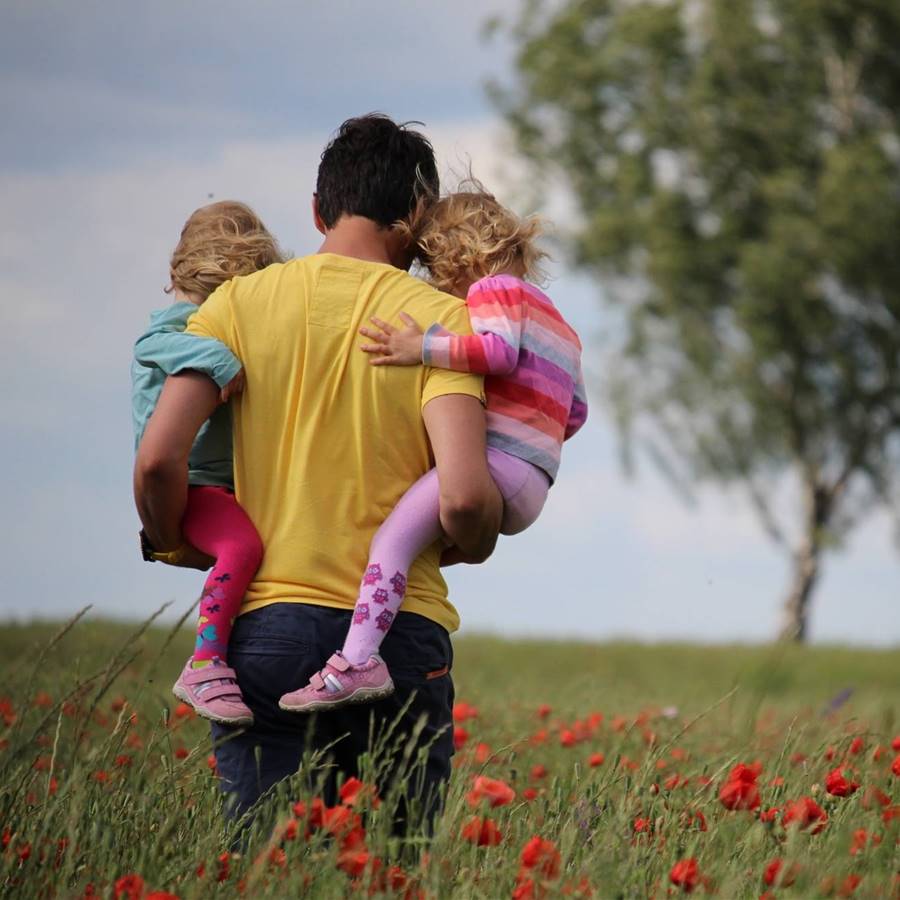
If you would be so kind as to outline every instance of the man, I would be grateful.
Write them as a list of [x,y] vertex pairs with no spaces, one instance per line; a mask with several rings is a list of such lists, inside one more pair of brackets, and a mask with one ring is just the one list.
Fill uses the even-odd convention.
[[[437,194],[438,180],[432,149],[425,137],[378,114],[346,121],[322,155],[313,205],[314,220],[324,239],[319,253],[225,283],[189,322],[188,333],[222,340],[244,364],[247,389],[233,405],[236,496],[261,534],[266,553],[234,628],[228,657],[256,723],[242,733],[215,725],[217,763],[224,789],[235,796],[237,811],[247,810],[267,789],[298,770],[304,749],[327,749],[337,772],[354,775],[374,733],[396,721],[393,737],[423,751],[423,769],[407,784],[427,820],[436,812],[440,785],[449,777],[452,748],[452,652],[448,634],[459,624],[439,571],[439,545],[422,554],[410,571],[406,600],[381,648],[396,685],[395,695],[368,706],[351,706],[309,718],[279,710],[278,697],[307,683],[344,638],[373,533],[408,487],[435,464],[440,475],[442,528],[464,558],[480,562],[492,552],[500,524],[501,500],[487,469],[480,378],[431,368],[372,367],[358,347],[358,330],[374,316],[393,322],[405,310],[426,326],[437,320],[454,332],[470,332],[465,305],[407,275],[414,251],[390,226],[411,214],[421,194]],[[193,370],[168,380],[136,457],[135,497],[148,540],[158,550],[181,547],[188,453],[196,433],[216,407],[219,390],[212,380]],[[385,791],[398,777],[409,778],[398,760],[386,759],[380,786]],[[333,800],[335,779],[326,782],[326,801]],[[399,813],[412,821],[411,807]]]

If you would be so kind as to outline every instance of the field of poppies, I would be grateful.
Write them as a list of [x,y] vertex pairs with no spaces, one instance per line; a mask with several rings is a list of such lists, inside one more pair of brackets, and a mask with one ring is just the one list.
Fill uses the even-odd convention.
[[[339,804],[327,807],[316,793],[316,758],[271,800],[271,805],[242,836],[222,818],[207,730],[168,690],[192,643],[189,631],[83,620],[68,624],[0,627],[0,818],[2,895],[29,897],[165,898],[378,896],[408,898],[669,897],[689,893],[727,898],[900,897],[900,654],[830,649],[562,644],[467,637],[456,642],[455,772],[442,819],[432,842],[413,848],[392,839],[389,824],[397,796],[378,797],[369,777],[344,783]],[[377,769],[377,749],[362,774]]]

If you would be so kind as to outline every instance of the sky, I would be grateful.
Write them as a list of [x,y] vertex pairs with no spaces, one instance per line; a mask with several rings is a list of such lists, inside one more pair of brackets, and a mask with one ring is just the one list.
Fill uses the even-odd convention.
[[[512,77],[510,48],[481,38],[485,19],[515,15],[514,0],[457,0],[452,4],[423,4],[407,0],[297,4],[278,0],[137,4],[8,0],[0,11],[0,198],[0,380],[0,556],[7,581],[0,595],[0,619],[65,618],[90,602],[98,615],[145,618],[167,602],[169,620],[186,611],[200,590],[202,575],[143,563],[137,551],[138,522],[131,499],[130,357],[151,310],[166,305],[167,260],[186,216],[210,199],[238,198],[252,205],[286,248],[298,256],[318,249],[308,209],[320,152],[341,120],[373,110],[424,122],[447,181],[468,166],[513,207],[521,197],[521,170],[484,82]],[[466,631],[554,638],[725,641],[764,641],[774,634],[789,561],[766,537],[741,493],[698,486],[696,503],[689,507],[646,462],[628,479],[621,469],[615,432],[602,402],[603,375],[597,337],[611,326],[601,285],[572,272],[558,252],[547,291],[583,337],[593,407],[589,423],[565,449],[560,476],[541,518],[526,534],[501,540],[494,557],[481,567],[454,567],[447,576]],[[900,645],[897,548],[888,516],[875,511],[827,561],[811,617],[811,640],[886,646]],[[566,216],[567,202],[550,190],[553,214]]]

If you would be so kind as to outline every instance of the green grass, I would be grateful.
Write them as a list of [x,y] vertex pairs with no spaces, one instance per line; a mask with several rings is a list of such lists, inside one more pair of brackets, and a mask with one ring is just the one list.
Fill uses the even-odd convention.
[[[900,658],[897,653],[832,648],[593,645],[469,637],[456,642],[456,698],[477,708],[477,716],[457,723],[467,733],[434,842],[418,863],[405,862],[409,897],[510,898],[517,886],[522,848],[535,834],[553,843],[561,855],[558,875],[520,886],[520,896],[585,896],[588,884],[595,897],[667,897],[673,864],[693,856],[701,872],[695,891],[729,898],[760,897],[765,866],[776,857],[798,867],[794,885],[770,887],[776,897],[842,896],[852,875],[861,876],[853,897],[898,897],[900,817],[887,822],[876,789],[900,810],[900,778],[891,774],[891,742],[900,730]],[[59,625],[0,626],[3,687],[0,691],[0,828],[3,832],[0,884],[4,894],[28,897],[81,897],[91,884],[97,897],[115,897],[115,881],[131,873],[143,877],[146,897],[155,889],[180,897],[342,897],[367,892],[403,897],[371,872],[378,858],[382,876],[399,854],[388,828],[392,797],[364,816],[368,868],[355,880],[343,869],[365,858],[340,856],[341,844],[321,829],[284,840],[294,800],[313,804],[316,762],[272,799],[276,828],[261,817],[240,855],[228,855],[235,829],[223,820],[204,722],[177,712],[169,688],[191,646],[189,631],[151,628],[135,639],[137,626],[82,620],[50,647]],[[828,824],[819,834],[759,820],[756,811],[727,811],[718,800],[719,788],[736,762],[761,762],[759,783],[763,810],[809,795],[827,811]],[[513,802],[491,809],[469,807],[466,796],[477,774],[503,780],[515,791]],[[502,837],[497,846],[478,846],[460,837],[462,827],[476,814],[491,818]],[[826,773],[844,762],[861,787],[846,799],[828,795]],[[851,855],[854,832],[860,829],[882,839]],[[854,694],[834,712],[826,709],[848,687]],[[853,738],[862,737],[863,750],[850,753]],[[540,705],[552,704],[552,711],[539,718]],[[602,765],[589,765],[596,753],[604,754]],[[215,880],[225,864],[228,878]]]

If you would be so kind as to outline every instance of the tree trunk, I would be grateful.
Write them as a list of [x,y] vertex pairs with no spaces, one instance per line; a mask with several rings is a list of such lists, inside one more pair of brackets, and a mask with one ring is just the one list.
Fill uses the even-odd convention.
[[794,641],[801,643],[806,640],[808,625],[808,610],[809,602],[819,575],[819,549],[816,543],[807,537],[800,548],[795,552],[791,584],[782,612],[782,622],[779,639],[783,641]]
[[800,545],[792,556],[794,560],[790,587],[783,608],[779,640],[803,643],[807,637],[809,604],[820,573],[821,543],[824,529],[830,516],[832,493],[819,484],[809,481],[804,486],[804,532]]

